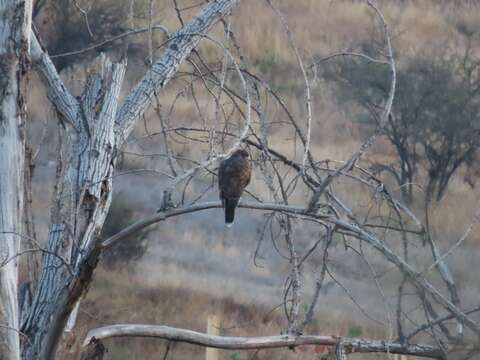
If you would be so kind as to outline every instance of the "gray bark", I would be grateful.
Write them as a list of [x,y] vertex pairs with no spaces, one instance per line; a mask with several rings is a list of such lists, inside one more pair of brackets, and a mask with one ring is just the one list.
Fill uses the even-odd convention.
[[118,97],[125,70],[125,64],[113,64],[104,56],[99,58],[97,64],[98,72],[89,78],[84,92],[78,103],[80,111],[75,119],[71,119],[73,126],[66,126],[64,140],[64,149],[66,157],[66,166],[58,184],[55,209],[52,214],[48,243],[48,253],[44,255],[42,271],[27,319],[23,326],[23,331],[29,336],[30,342],[26,347],[25,358],[54,358],[56,346],[72,308],[70,301],[71,289],[67,290],[78,275],[78,266],[83,260],[83,254],[89,249],[99,234],[109,208],[111,199],[111,180],[113,172],[113,158],[115,153],[114,124],[114,115],[117,107]]
[[[23,204],[24,148],[24,120],[25,108],[24,101],[25,75],[28,63],[27,58],[28,52],[32,2],[17,0],[0,0],[0,261],[8,259],[18,252],[19,247],[22,219]],[[20,354],[18,325],[19,315],[17,300],[17,260],[12,260],[0,268],[0,359],[18,359]]]

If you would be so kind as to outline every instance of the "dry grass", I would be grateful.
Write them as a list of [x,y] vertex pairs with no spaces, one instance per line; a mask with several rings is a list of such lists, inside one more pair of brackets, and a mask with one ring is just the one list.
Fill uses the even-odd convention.
[[[348,48],[355,48],[371,38],[372,30],[372,12],[364,3],[357,1],[301,0],[296,2],[286,1],[274,2],[285,15],[294,35],[296,43],[307,59],[312,55],[320,55]],[[453,12],[450,7],[439,6],[438,2],[431,0],[418,2],[382,1],[381,7],[390,25],[394,38],[394,47],[397,58],[402,58],[410,53],[426,47],[444,46],[445,42],[460,37],[459,24],[465,24],[468,28],[478,30],[478,12],[471,11],[470,7],[457,6]],[[281,27],[272,10],[262,1],[246,1],[237,10],[233,22],[241,46],[247,53],[249,59],[254,62],[270,61],[278,65],[295,63],[294,55],[284,32],[280,31]]]
[[[282,309],[239,302],[235,297],[217,297],[206,291],[193,291],[180,285],[172,286],[165,285],[165,280],[145,281],[145,274],[124,270],[109,273],[102,269],[97,271],[94,284],[83,302],[76,330],[76,341],[80,341],[90,328],[115,323],[144,323],[168,325],[186,328],[202,332],[206,332],[207,316],[214,314],[221,318],[220,334],[228,336],[254,336],[278,334],[278,329],[285,326]],[[146,360],[161,358],[168,342],[160,340],[141,340],[137,339],[127,340],[108,340],[104,343],[108,349],[107,359],[132,359],[141,358]],[[347,334],[351,331],[359,331],[359,325],[339,313],[325,314],[321,320],[310,325],[308,331],[314,333]],[[320,347],[303,347],[294,352],[287,350],[268,350],[260,353],[262,359],[317,359],[319,354],[327,349]],[[204,359],[205,350],[191,345],[172,343],[169,359]],[[251,351],[236,352],[242,360],[253,355]],[[221,351],[221,359],[230,359],[235,352]],[[383,335],[383,330],[370,327],[369,333],[379,336]]]

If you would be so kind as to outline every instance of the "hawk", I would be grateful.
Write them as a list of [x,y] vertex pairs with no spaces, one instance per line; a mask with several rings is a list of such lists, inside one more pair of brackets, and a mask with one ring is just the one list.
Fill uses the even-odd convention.
[[247,151],[241,149],[236,151],[229,157],[221,162],[218,170],[219,190],[220,199],[221,199],[225,214],[225,222],[228,227],[232,226],[234,219],[235,209],[245,188],[249,184],[251,176],[251,168],[249,160],[249,155]]

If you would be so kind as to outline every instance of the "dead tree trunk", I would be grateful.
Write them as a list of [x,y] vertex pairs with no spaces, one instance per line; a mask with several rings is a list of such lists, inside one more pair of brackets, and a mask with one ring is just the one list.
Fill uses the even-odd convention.
[[48,252],[44,255],[42,272],[23,331],[29,336],[31,343],[26,354],[27,358],[36,358],[54,359],[57,341],[61,336],[66,321],[75,303],[70,297],[73,289],[69,289],[69,285],[74,284],[77,274],[77,266],[82,260],[83,255],[98,237],[110,205],[111,195],[111,181],[113,173],[113,161],[115,149],[114,128],[115,113],[125,68],[124,64],[113,64],[103,55],[98,61],[98,73],[90,77],[83,95],[79,101],[73,99],[77,114],[76,118],[71,118],[66,125],[64,138],[65,166],[55,197],[56,205],[52,215],[48,243]]
[[27,58],[28,54],[32,1],[5,0],[0,2],[0,262],[6,262],[4,266],[0,267],[0,359],[19,359],[20,354],[18,325],[19,317],[17,299],[17,260],[8,261],[19,249],[23,203],[24,129],[24,116],[25,112],[24,95],[27,68],[28,63]]

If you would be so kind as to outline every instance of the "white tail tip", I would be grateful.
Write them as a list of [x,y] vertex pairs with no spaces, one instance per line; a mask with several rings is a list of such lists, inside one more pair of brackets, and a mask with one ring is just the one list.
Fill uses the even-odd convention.
[[228,228],[232,227],[233,223],[233,222],[229,223],[226,223],[226,227]]

